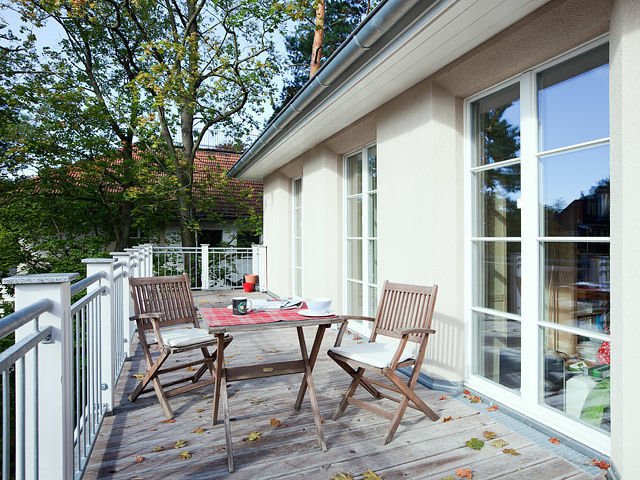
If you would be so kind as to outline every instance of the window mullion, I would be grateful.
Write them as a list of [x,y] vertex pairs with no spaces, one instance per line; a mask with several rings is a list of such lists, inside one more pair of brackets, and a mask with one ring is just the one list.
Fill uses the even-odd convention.
[[362,303],[361,308],[365,315],[371,315],[368,309],[368,290],[369,268],[368,236],[369,228],[369,197],[370,183],[368,167],[368,150],[366,146],[362,150],[362,235],[361,239],[362,249],[362,281]]
[[538,403],[539,393],[539,353],[540,348],[537,322],[539,318],[539,246],[537,241],[539,220],[537,146],[537,119],[534,75],[531,71],[522,75],[520,84],[521,104],[521,234],[522,241],[521,246],[522,257],[521,264],[521,276],[522,280],[521,291],[522,334],[521,367],[522,380],[521,395],[522,401],[529,406],[534,406]]

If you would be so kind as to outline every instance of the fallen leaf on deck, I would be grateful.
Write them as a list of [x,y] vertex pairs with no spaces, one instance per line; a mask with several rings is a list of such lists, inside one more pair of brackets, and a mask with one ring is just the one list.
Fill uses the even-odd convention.
[[132,377],[136,377],[135,378],[140,380],[144,378],[144,374],[138,373],[134,374],[133,373]]
[[201,409],[196,409],[196,413],[201,413],[205,412],[205,409],[203,409],[199,408]]
[[280,424],[281,423],[280,420],[273,418],[270,420],[270,424],[275,427],[278,427]]
[[352,480],[353,478],[352,474],[350,473],[345,474],[345,473],[340,472],[331,477],[331,480]]
[[347,329],[345,333],[348,335],[351,335],[351,331]]
[[484,430],[483,435],[486,440],[490,440],[496,438],[497,438],[498,435],[494,432],[490,431],[485,431]]
[[445,417],[443,419],[443,423],[447,422],[452,421],[452,417],[450,416]]
[[363,340],[360,340],[355,343],[359,344],[362,344],[367,343]]
[[261,433],[259,432],[250,432],[249,436],[245,439],[248,441],[254,441],[261,438]]
[[472,437],[471,439],[465,442],[465,445],[473,449],[477,450],[481,450],[484,446],[484,442],[483,441],[476,438],[477,437]]
[[261,357],[257,357],[258,362],[259,361],[263,360],[263,358]]
[[175,423],[176,421],[176,420],[172,418],[173,419],[167,419],[162,421],[162,423]]
[[494,447],[499,449],[509,444],[505,440],[499,439],[494,441],[489,444]]
[[445,477],[441,480],[455,480],[453,476],[446,476],[448,477]]
[[610,463],[608,463],[603,460],[599,460],[591,459],[590,462],[590,464],[596,466],[601,469],[605,470],[610,468]]
[[492,406],[486,408],[487,411],[496,411],[500,408],[496,405],[492,405]]
[[472,479],[473,475],[472,474],[472,469],[468,468],[458,468],[456,472],[456,476],[461,477],[465,477],[469,479]]
[[438,400],[442,400],[440,401],[445,400],[448,398],[445,396],[442,397]]
[[360,340],[363,338],[360,335],[356,334],[353,336],[353,340]]
[[184,451],[180,453],[180,457],[178,457],[182,460],[186,460],[191,458],[192,456],[189,451]]
[[183,440],[178,440],[174,446],[175,450],[176,449],[182,448],[187,445],[187,442]]
[[466,389],[463,391],[463,394],[467,395],[471,395],[470,391]]
[[559,444],[560,442],[557,438],[553,437],[551,437],[547,440],[550,442],[554,444]]
[[482,401],[480,397],[478,396],[471,396],[469,397],[468,397],[471,403],[482,403]]
[[159,452],[164,450],[165,449],[161,446],[156,446],[155,448],[154,446],[153,452]]
[[139,456],[135,458],[135,462],[138,462],[139,463],[145,460],[145,457],[143,456]]
[[185,369],[188,371],[195,371],[198,369],[194,368],[196,367],[190,366]]
[[193,433],[199,434],[203,434],[205,432],[204,428],[200,427],[202,428],[199,428],[193,431]]
[[378,475],[370,469],[366,472],[363,472],[363,476],[364,480],[383,480],[381,476]]
[[148,431],[153,431],[151,432],[156,431],[159,430],[156,428],[152,428]]
[[266,400],[254,398],[250,400],[250,403],[254,405],[257,405],[266,401]]
[[507,448],[509,449],[503,449],[503,453],[508,454],[515,456],[519,456],[520,454],[520,453],[516,451],[516,450],[512,448]]

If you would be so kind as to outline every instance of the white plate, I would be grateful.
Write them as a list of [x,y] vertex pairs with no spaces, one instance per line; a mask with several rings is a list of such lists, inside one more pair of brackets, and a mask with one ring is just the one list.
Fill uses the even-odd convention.
[[322,317],[331,316],[335,315],[335,310],[330,310],[326,312],[314,312],[307,309],[303,309],[298,311],[298,315],[299,314],[306,317]]

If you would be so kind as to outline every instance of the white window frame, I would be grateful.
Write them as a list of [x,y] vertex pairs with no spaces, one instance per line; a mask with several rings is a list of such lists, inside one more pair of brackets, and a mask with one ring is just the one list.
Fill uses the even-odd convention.
[[[343,176],[344,180],[343,207],[343,230],[344,234],[343,247],[343,310],[347,312],[348,302],[348,282],[360,283],[363,287],[363,307],[362,316],[375,316],[375,311],[369,312],[368,287],[376,287],[378,299],[380,295],[380,278],[376,284],[369,283],[368,240],[378,240],[379,236],[369,237],[369,194],[378,192],[377,187],[374,191],[370,189],[368,170],[368,149],[377,145],[376,140],[343,155]],[[348,266],[348,240],[361,238],[363,242],[362,275],[362,280],[347,278]],[[362,237],[348,237],[348,204],[347,199],[362,196]],[[361,152],[362,172],[362,193],[354,195],[348,195],[348,175],[347,158]],[[371,328],[370,322],[355,322],[356,329],[367,333]]]
[[[609,456],[611,452],[611,436],[572,418],[540,401],[540,376],[541,326],[551,326],[557,330],[584,335],[585,330],[543,322],[540,317],[541,307],[540,290],[541,286],[540,251],[545,240],[577,242],[576,237],[542,237],[539,232],[538,175],[539,157],[583,147],[608,143],[610,137],[538,153],[538,128],[536,111],[537,93],[535,86],[536,75],[540,72],[608,42],[610,37],[606,34],[465,99],[464,118],[465,137],[464,148],[464,166],[465,210],[464,219],[465,241],[465,314],[466,336],[465,385],[503,403],[514,410],[554,429]],[[521,168],[521,259],[521,316],[473,307],[473,241],[483,239],[473,235],[473,215],[475,204],[472,180],[474,171],[482,170],[483,166],[474,168],[471,103],[503,88],[520,82],[521,140],[521,152],[518,160]],[[476,338],[474,334],[473,313],[484,311],[504,318],[519,320],[521,324],[521,388],[519,393],[473,373],[473,367]],[[609,237],[580,237],[580,242],[611,242]],[[589,337],[611,341],[610,336],[589,331]],[[509,165],[517,160],[506,160],[500,164]],[[494,163],[483,167],[496,168]]]
[[[304,221],[302,213],[303,213],[303,183],[302,176],[299,176],[292,179],[291,184],[291,198],[292,212],[291,216],[292,222],[292,250],[292,292],[293,296],[303,297],[304,293],[303,268],[304,262],[303,251],[304,253],[303,230],[303,225]],[[295,183],[300,180],[300,206],[296,208],[295,201]],[[300,266],[296,265],[296,239],[300,239],[301,248],[300,255]],[[295,231],[296,227],[296,217],[295,219],[296,210],[300,210],[300,226],[299,237],[296,237]],[[300,291],[296,292],[296,270],[300,270],[301,280]]]

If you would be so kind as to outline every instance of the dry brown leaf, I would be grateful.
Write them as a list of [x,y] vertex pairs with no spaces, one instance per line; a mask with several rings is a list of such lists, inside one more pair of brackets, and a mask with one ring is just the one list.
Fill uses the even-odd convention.
[[514,449],[512,448],[506,448],[508,449],[503,449],[503,453],[508,454],[515,456],[519,456],[521,454]]
[[547,440],[550,442],[554,444],[559,444],[560,442],[557,438],[553,437],[551,437]]
[[144,378],[144,374],[138,373],[134,374],[131,376],[137,379],[142,380]]
[[281,424],[280,420],[273,418],[270,420],[270,424],[275,427],[281,426],[279,425]]
[[196,367],[190,366],[185,369],[188,371],[195,371],[198,369],[194,368]]
[[153,452],[159,452],[164,450],[164,447],[160,446],[156,446],[155,448],[154,446]]
[[145,459],[145,457],[143,456],[139,456],[135,458],[135,462],[139,463],[144,461]]
[[486,440],[490,440],[496,438],[497,438],[498,435],[494,432],[490,431],[484,431],[483,433],[484,437]]
[[601,469],[606,470],[610,468],[610,463],[608,463],[603,460],[599,460],[591,459],[590,462],[590,464],[596,466]]
[[257,357],[258,362],[259,361],[263,360],[263,358],[261,357]]
[[192,456],[189,451],[184,451],[182,452],[181,452],[179,457],[181,461],[182,460],[186,460],[191,458]]
[[175,423],[176,421],[176,420],[172,418],[173,419],[167,419],[162,421],[162,423]]
[[448,398],[445,396],[442,397],[438,400],[442,400],[440,401],[445,400]]
[[478,396],[471,396],[467,398],[469,399],[471,403],[482,403],[482,401],[480,397]]
[[148,431],[154,432],[152,431],[156,431],[159,429],[155,428],[152,428]]
[[490,443],[490,445],[494,447],[499,449],[509,444],[505,440],[499,439]]
[[458,468],[456,472],[456,476],[461,477],[465,477],[469,479],[472,479],[473,477],[472,473],[472,469],[468,468]]
[[447,422],[452,421],[452,417],[450,416],[445,417],[443,419],[443,423]]
[[193,431],[193,433],[199,434],[203,434],[205,432],[204,428],[200,427],[202,428],[199,428]]
[[491,406],[486,408],[487,411],[496,411],[500,408],[495,404]]

